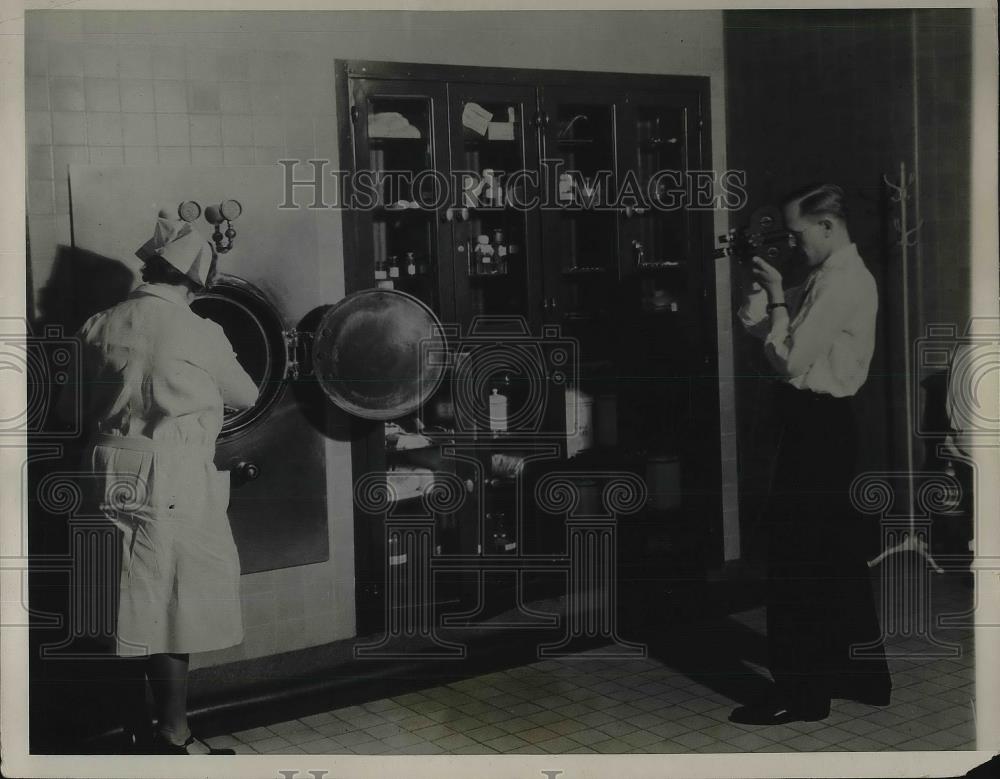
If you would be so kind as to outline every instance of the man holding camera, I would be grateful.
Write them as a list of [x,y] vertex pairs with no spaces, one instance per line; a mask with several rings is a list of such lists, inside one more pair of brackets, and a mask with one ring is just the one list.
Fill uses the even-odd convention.
[[863,529],[850,501],[857,443],[852,398],[866,381],[875,343],[877,288],[848,233],[843,190],[833,185],[818,185],[796,192],[785,200],[784,217],[788,230],[794,235],[808,274],[802,286],[784,289],[781,272],[758,256],[753,258],[745,279],[746,298],[738,317],[749,332],[763,339],[765,355],[778,380],[778,419],[782,431],[766,521],[768,550],[767,625],[770,670],[775,682],[773,693],[760,703],[735,709],[729,719],[746,724],[778,724],[801,720],[821,720],[829,715],[831,698],[848,698],[875,705],[888,705],[891,689],[869,577]]

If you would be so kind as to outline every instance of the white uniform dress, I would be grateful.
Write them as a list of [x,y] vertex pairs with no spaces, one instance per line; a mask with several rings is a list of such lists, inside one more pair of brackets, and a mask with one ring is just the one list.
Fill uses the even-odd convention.
[[118,655],[201,652],[236,645],[243,639],[239,586],[240,564],[228,519],[229,472],[216,470],[213,462],[215,442],[223,421],[223,406],[249,408],[257,399],[257,386],[240,365],[220,326],[193,313],[180,291],[168,285],[146,284],[135,290],[126,301],[89,319],[80,331],[83,350],[83,386],[91,420],[96,419],[96,437],[89,452],[91,469],[98,475],[98,500],[104,513],[122,532],[122,559],[116,639]]

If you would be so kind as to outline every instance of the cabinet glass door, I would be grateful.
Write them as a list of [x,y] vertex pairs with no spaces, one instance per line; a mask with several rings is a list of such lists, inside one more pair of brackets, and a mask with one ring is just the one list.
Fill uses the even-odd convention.
[[449,274],[441,272],[440,254],[449,236],[441,234],[438,212],[444,207],[441,192],[442,170],[447,171],[447,137],[444,84],[357,79],[353,83],[352,118],[355,126],[356,158],[353,205],[359,226],[359,249],[370,253],[361,264],[365,277],[357,279],[358,288],[379,287],[399,290],[416,296],[438,313],[449,306],[451,287]]
[[562,323],[565,333],[583,338],[596,350],[614,307],[613,289],[619,278],[619,229],[617,129],[619,103],[616,95],[576,88],[546,87],[542,102],[544,131],[542,166],[548,188],[543,212],[547,294],[545,309],[548,321]]
[[537,200],[537,133],[534,121],[536,93],[534,87],[449,83],[452,183],[455,190],[446,219],[452,226],[456,303],[459,324],[468,325],[473,317],[487,315],[526,316],[531,325],[539,319],[537,301],[540,297],[541,279],[537,246],[537,209],[532,207]]
[[627,250],[623,262],[623,272],[638,279],[638,300],[634,301],[643,311],[688,316],[696,302],[690,295],[698,286],[701,257],[696,256],[690,199],[695,184],[690,172],[698,168],[690,156],[697,153],[697,130],[693,126],[695,106],[681,95],[675,96],[637,93],[628,95],[622,126],[622,142],[628,156],[626,163],[634,174],[639,197],[626,207],[623,234]]

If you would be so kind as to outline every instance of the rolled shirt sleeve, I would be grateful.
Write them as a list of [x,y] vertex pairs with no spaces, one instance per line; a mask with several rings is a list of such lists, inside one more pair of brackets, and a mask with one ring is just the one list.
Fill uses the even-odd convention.
[[256,384],[239,362],[230,342],[221,327],[212,322],[214,331],[213,358],[211,368],[212,375],[217,384],[222,395],[224,405],[236,409],[244,409],[253,406],[258,398],[259,390]]
[[766,309],[768,298],[766,291],[755,282],[743,304],[737,312],[737,316],[741,324],[750,334],[762,339],[766,337],[769,331],[768,314]]
[[789,378],[797,377],[806,373],[818,358],[828,353],[837,334],[841,332],[850,320],[856,304],[847,285],[838,283],[835,277],[830,279],[821,279],[809,290],[794,321],[790,320],[787,308],[781,307],[774,310],[770,318],[770,331],[765,339],[764,348],[768,360],[780,375]]

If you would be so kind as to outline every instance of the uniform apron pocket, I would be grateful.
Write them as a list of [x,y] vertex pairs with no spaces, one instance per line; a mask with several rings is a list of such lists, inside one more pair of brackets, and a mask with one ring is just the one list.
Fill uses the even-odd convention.
[[127,580],[146,579],[157,579],[161,577],[160,558],[162,551],[158,547],[155,529],[152,521],[132,520],[123,532],[123,571]]
[[214,511],[225,513],[229,507],[231,485],[230,472],[227,470],[216,470],[213,465],[210,469],[210,474],[212,485],[211,505]]

